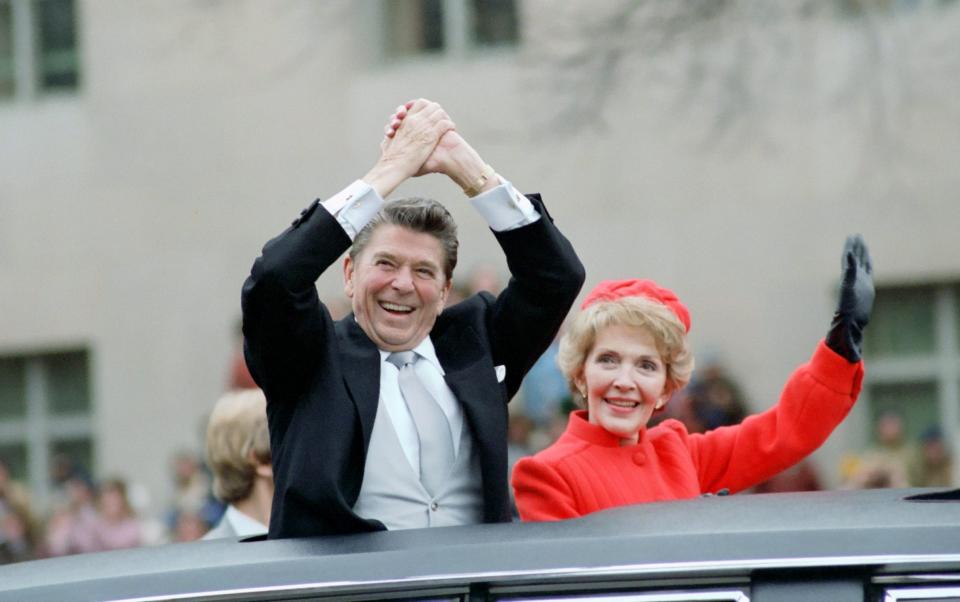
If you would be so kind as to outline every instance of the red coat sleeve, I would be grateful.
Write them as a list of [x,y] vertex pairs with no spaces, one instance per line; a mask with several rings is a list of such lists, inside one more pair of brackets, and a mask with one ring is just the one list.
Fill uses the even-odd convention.
[[701,491],[707,493],[726,488],[732,493],[748,488],[791,466],[817,449],[848,414],[859,394],[863,375],[863,362],[854,364],[832,351],[821,341],[809,362],[799,367],[787,381],[778,403],[767,411],[747,417],[740,425],[719,428],[704,434],[688,435],[687,444],[697,470]]
[[515,466],[512,477],[516,506],[523,521],[549,521],[580,517],[572,490],[562,476],[550,465],[533,457],[526,457],[519,460]]

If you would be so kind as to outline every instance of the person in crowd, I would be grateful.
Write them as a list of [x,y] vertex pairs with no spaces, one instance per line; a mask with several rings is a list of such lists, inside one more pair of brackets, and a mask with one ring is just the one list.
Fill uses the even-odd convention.
[[51,556],[56,556],[101,551],[102,545],[98,533],[100,526],[99,516],[95,505],[96,491],[93,481],[82,469],[76,469],[65,481],[66,501],[55,509],[47,523],[46,538],[46,553]]
[[187,542],[200,540],[209,531],[211,527],[209,523],[199,512],[187,510],[182,510],[176,514],[171,532],[172,540],[177,543]]
[[554,520],[576,517],[619,505],[697,497],[705,493],[735,492],[751,487],[801,460],[817,448],[850,411],[860,391],[863,372],[861,356],[862,333],[871,313],[874,295],[871,264],[864,241],[858,236],[848,238],[844,249],[843,276],[838,308],[825,340],[818,345],[810,362],[799,367],[788,381],[777,405],[734,426],[722,427],[703,434],[689,434],[679,421],[669,420],[648,430],[651,415],[662,408],[672,393],[689,382],[694,363],[687,336],[691,324],[689,312],[673,292],[647,280],[602,281],[587,297],[561,344],[560,363],[575,394],[587,408],[571,415],[566,432],[552,447],[518,462],[512,478],[519,515],[525,520]]
[[0,509],[21,512],[29,513],[30,503],[30,497],[26,487],[14,479],[6,462],[0,457]]
[[557,414],[562,403],[569,398],[570,394],[566,380],[559,368],[556,361],[559,349],[559,338],[555,338],[547,349],[538,359],[527,375],[521,387],[521,394],[523,411],[533,421],[538,429],[545,429],[553,417]]
[[197,514],[208,526],[214,524],[222,517],[224,510],[222,504],[213,497],[210,477],[198,454],[188,450],[181,450],[175,454],[172,465],[173,471],[174,490],[172,502],[165,515],[165,521],[169,530],[174,531],[181,514]]
[[697,374],[685,388],[674,393],[663,411],[654,413],[648,426],[655,426],[666,419],[675,419],[680,421],[689,433],[702,433],[723,426],[729,426],[740,423],[747,414],[746,406],[740,387],[719,362],[711,359],[705,366],[698,362]]
[[953,464],[951,455],[941,429],[937,426],[931,426],[924,431],[920,438],[920,443],[917,454],[911,463],[909,469],[911,485],[919,487],[953,487]]
[[210,416],[206,438],[207,461],[213,473],[213,492],[217,499],[227,505],[226,511],[216,526],[205,535],[204,539],[261,535],[267,533],[274,487],[270,443],[266,414],[266,399],[260,389],[247,389],[227,393],[218,400]]
[[533,451],[531,441],[531,436],[535,428],[534,422],[526,415],[519,412],[510,414],[508,422],[507,445],[508,469],[511,472],[513,467],[520,458],[532,455]]
[[875,424],[875,442],[861,454],[851,460],[846,468],[844,482],[845,487],[859,489],[888,488],[902,488],[910,485],[909,467],[917,452],[907,439],[902,415],[894,410],[886,410],[877,417]]
[[752,493],[767,493],[813,491],[818,491],[824,489],[816,465],[812,459],[806,458],[796,464],[774,475],[768,479],[758,484],[752,489]]
[[8,466],[4,460],[0,458],[0,564],[15,562],[32,559],[35,555],[36,541],[36,533],[30,508],[30,497],[26,488],[21,484],[13,479]]
[[720,427],[738,424],[748,415],[741,390],[735,381],[727,375],[724,369],[718,363],[710,363],[689,388],[690,402],[693,411],[708,431]]
[[[243,288],[242,303],[247,364],[266,395],[276,485],[268,536],[274,538],[511,520],[506,467],[507,402],[516,392],[525,373],[550,342],[577,295],[584,279],[584,270],[568,241],[558,232],[538,195],[524,196],[491,168],[457,131],[441,105],[421,98],[401,106],[390,117],[379,160],[365,176],[325,201],[314,201],[283,233],[266,244]],[[506,257],[512,279],[501,295],[481,293],[445,310],[457,256],[456,223],[441,203],[420,197],[383,202],[407,178],[430,173],[443,173],[461,188],[489,224]],[[348,249],[343,265],[345,291],[352,304],[353,314],[335,323],[319,298],[314,282]]]
[[35,559],[35,549],[32,526],[29,520],[29,515],[8,509],[0,508],[0,565]]
[[48,467],[48,471],[50,488],[48,505],[52,509],[62,508],[69,505],[68,483],[76,474],[87,475],[86,469],[77,462],[71,455],[63,453],[56,453],[51,457]]
[[126,482],[115,478],[103,481],[100,486],[98,498],[99,502],[99,519],[96,531],[101,550],[110,550],[137,547],[143,544],[143,538],[140,524],[135,515],[128,499]]

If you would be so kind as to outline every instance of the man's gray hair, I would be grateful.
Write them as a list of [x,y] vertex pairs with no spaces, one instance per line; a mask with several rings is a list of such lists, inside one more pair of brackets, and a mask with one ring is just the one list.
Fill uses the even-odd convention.
[[444,271],[448,282],[451,278],[458,259],[458,251],[457,226],[452,216],[444,206],[435,200],[418,197],[411,197],[387,202],[357,235],[348,254],[354,262],[367,245],[374,231],[382,225],[394,225],[404,227],[416,232],[430,234],[439,241],[444,255]]

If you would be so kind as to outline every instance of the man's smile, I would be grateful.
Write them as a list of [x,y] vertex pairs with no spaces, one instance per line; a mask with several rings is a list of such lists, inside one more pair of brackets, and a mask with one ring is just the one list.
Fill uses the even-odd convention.
[[390,313],[397,314],[408,314],[414,311],[414,307],[407,305],[384,301],[380,301],[378,306]]

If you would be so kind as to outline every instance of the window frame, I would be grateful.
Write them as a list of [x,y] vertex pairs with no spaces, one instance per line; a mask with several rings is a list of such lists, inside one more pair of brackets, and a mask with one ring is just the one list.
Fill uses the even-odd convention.
[[61,86],[47,87],[42,84],[43,69],[41,64],[43,60],[39,49],[40,37],[37,4],[44,0],[0,0],[9,5],[11,14],[13,73],[13,94],[0,96],[0,102],[20,102],[43,98],[71,97],[80,93],[84,83],[82,29],[82,4],[76,0],[71,0],[73,13],[75,69],[76,83],[72,86]]
[[[39,507],[46,507],[51,495],[50,469],[53,456],[52,450],[57,443],[88,440],[91,450],[90,466],[84,468],[94,471],[97,460],[96,439],[94,430],[96,407],[93,378],[93,356],[88,346],[74,346],[24,353],[3,353],[4,358],[17,358],[24,362],[24,376],[25,414],[21,417],[7,417],[0,421],[0,446],[21,446],[25,449],[26,461],[26,483]],[[51,405],[50,361],[60,356],[74,353],[84,353],[86,364],[86,386],[89,405],[85,412],[55,413]]]
[[[932,292],[934,333],[934,347],[932,352],[926,354],[897,356],[893,355],[866,356],[866,373],[863,391],[867,407],[873,412],[872,387],[879,385],[889,385],[928,382],[934,384],[939,421],[945,440],[955,451],[960,441],[960,323],[960,283],[947,281],[929,283],[893,284],[878,287],[878,294],[883,294],[885,289],[892,291],[914,288],[927,288]],[[960,462],[954,462],[954,482],[960,482]],[[868,325],[865,336],[870,337]]]
[[387,5],[391,0],[383,0],[378,4],[379,18],[382,28],[382,32],[380,49],[382,62],[391,63],[400,63],[411,60],[427,60],[434,58],[461,59],[468,56],[495,54],[503,52],[512,52],[522,44],[523,34],[520,2],[515,2],[517,34],[516,42],[509,43],[491,44],[479,43],[474,37],[474,23],[475,15],[471,0],[440,0],[442,15],[442,31],[443,47],[439,49],[429,50],[412,49],[400,52],[391,57],[392,36]]

